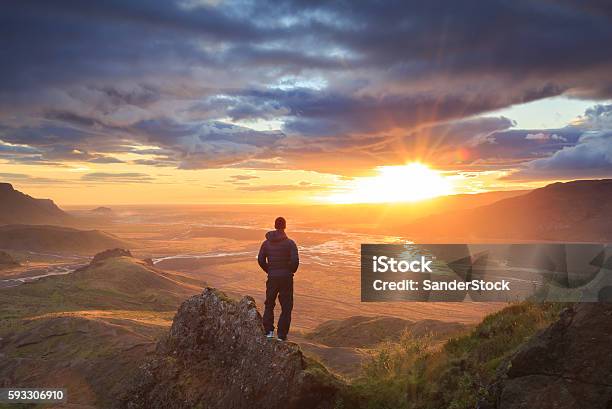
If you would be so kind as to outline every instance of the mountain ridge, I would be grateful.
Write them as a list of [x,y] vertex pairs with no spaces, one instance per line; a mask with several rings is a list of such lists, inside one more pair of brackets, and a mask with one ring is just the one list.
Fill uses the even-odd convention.
[[581,180],[554,183],[519,196],[503,199],[494,203],[472,209],[444,213],[426,217],[400,228],[419,242],[439,242],[493,240],[599,242],[612,242],[612,220],[609,216],[612,212],[612,179],[599,179],[597,180]]
[[129,246],[131,243],[111,234],[98,230],[82,230],[63,226],[39,224],[7,224],[0,226],[0,248],[17,250],[40,251],[52,251],[78,253],[94,253],[109,248]]
[[3,182],[0,185],[0,224],[63,224],[70,223],[74,221],[72,217],[61,209],[50,199],[38,199],[23,193],[15,189],[12,184]]

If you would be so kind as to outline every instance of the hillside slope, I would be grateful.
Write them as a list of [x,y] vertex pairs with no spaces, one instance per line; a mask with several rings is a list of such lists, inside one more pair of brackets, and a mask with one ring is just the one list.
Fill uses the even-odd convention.
[[0,227],[0,248],[4,249],[21,250],[44,252],[65,252],[72,253],[91,254],[108,248],[123,247],[129,247],[130,243],[111,234],[96,230],[80,230],[72,228],[46,225],[5,225]]
[[191,284],[189,280],[177,275],[158,270],[143,261],[125,255],[109,257],[79,269],[70,274],[44,278],[12,288],[0,289],[0,300],[6,303],[5,311],[15,311],[15,314],[28,315],[35,315],[43,313],[94,309],[168,311],[174,310],[186,297],[197,292],[201,287]]
[[50,199],[36,199],[19,191],[14,189],[12,185],[8,183],[0,183],[0,225],[5,224],[57,224],[64,224],[72,221],[72,217],[63,211]]
[[464,324],[427,319],[414,321],[395,317],[383,316],[353,316],[345,319],[325,321],[308,333],[292,335],[292,340],[298,343],[306,355],[314,357],[334,373],[348,379],[353,379],[359,375],[364,364],[368,362],[372,354],[376,352],[381,345],[389,342],[393,343],[408,339],[412,340],[425,339],[433,344],[440,344],[452,337],[468,331],[469,327]]
[[498,382],[493,385],[491,399],[481,402],[482,409],[516,409],[536,407],[540,409],[609,409],[612,404],[612,317],[612,304],[606,303],[579,304],[564,311],[559,320],[521,347],[500,371]]
[[157,270],[145,262],[131,257],[129,252],[113,250],[100,255],[89,265],[67,275],[44,278],[15,287],[0,289],[0,354],[2,361],[0,368],[0,379],[3,385],[63,387],[69,390],[69,403],[86,407],[110,407],[120,387],[127,382],[147,354],[154,351],[156,342],[169,326],[179,304],[186,298],[200,291],[202,286],[193,285],[194,281],[172,273]]
[[459,323],[445,322],[434,320],[425,320],[413,321],[394,317],[380,316],[374,317],[354,316],[346,319],[327,321],[321,324],[305,337],[316,341],[327,346],[338,347],[349,347],[364,348],[373,347],[382,342],[388,340],[397,341],[404,332],[408,332],[414,337],[430,336],[436,338],[447,338],[451,335],[464,331],[469,327]]
[[582,180],[564,183],[555,183],[520,196],[504,199],[489,205],[467,210],[431,216],[405,226],[401,230],[407,235],[421,242],[447,242],[451,241],[468,242],[491,239],[498,240],[531,240],[593,242],[612,242],[612,178],[602,180]]

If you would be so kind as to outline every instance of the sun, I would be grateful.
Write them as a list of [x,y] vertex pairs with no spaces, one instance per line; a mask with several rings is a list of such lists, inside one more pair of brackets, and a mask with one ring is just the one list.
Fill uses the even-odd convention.
[[400,166],[383,166],[376,168],[378,174],[374,176],[357,178],[349,181],[345,190],[326,197],[329,202],[341,204],[356,203],[412,202],[450,194],[454,193],[452,181],[437,171],[420,162],[413,162]]

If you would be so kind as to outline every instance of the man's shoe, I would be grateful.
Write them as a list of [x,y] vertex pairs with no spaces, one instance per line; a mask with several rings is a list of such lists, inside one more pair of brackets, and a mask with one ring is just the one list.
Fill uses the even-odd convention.
[[274,331],[271,331],[267,333],[266,336],[269,340],[270,339],[274,338]]
[[282,338],[284,337],[278,337],[277,340],[280,341],[286,341],[287,338],[286,337]]

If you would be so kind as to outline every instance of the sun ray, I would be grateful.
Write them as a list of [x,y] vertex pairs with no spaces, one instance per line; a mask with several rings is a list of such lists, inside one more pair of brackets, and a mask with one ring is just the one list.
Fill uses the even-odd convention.
[[382,166],[377,168],[378,175],[371,177],[364,177],[355,179],[349,182],[345,191],[335,193],[327,197],[327,201],[338,204],[349,203],[373,203],[396,202],[412,202],[454,193],[454,189],[452,180],[422,163],[418,162],[413,162],[400,166]]

